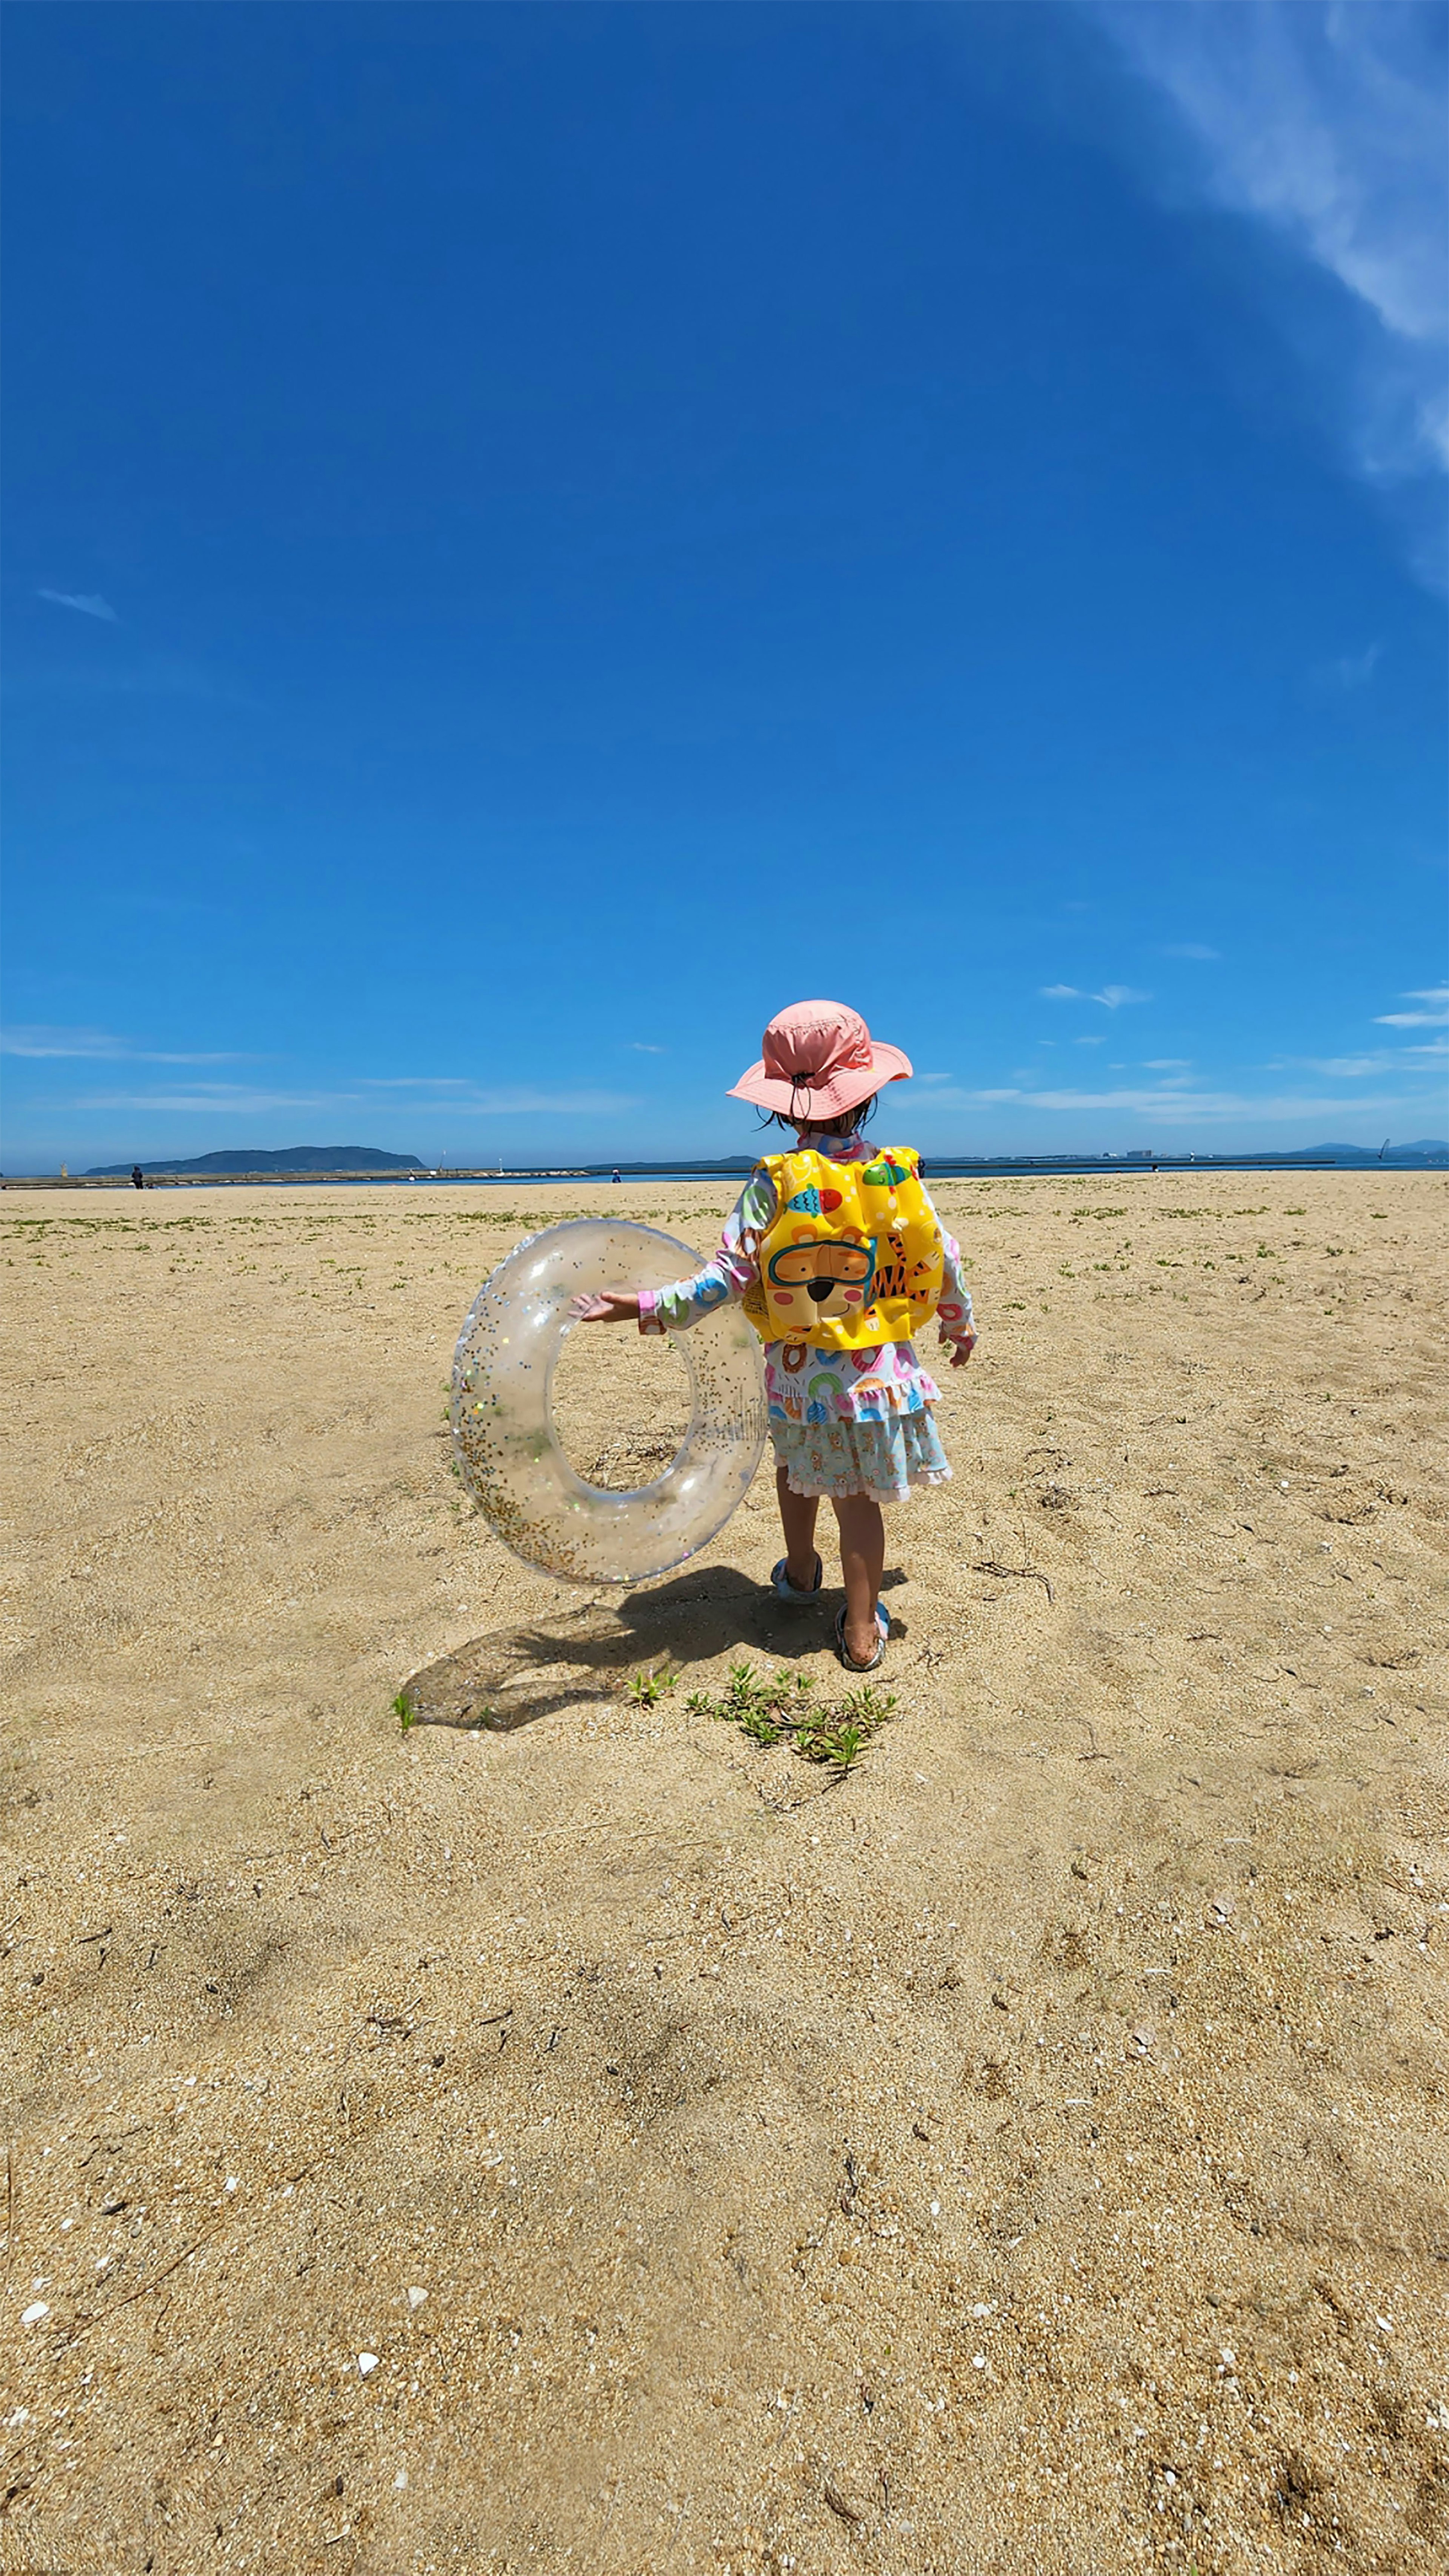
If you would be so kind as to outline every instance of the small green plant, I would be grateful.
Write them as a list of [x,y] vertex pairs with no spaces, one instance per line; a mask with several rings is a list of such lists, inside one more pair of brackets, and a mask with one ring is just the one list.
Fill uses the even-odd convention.
[[857,1762],[871,1736],[893,1715],[896,1697],[868,1683],[846,1693],[837,1707],[815,1701],[813,1678],[785,1667],[767,1675],[742,1661],[730,1667],[725,1687],[716,1700],[703,1692],[692,1693],[687,1704],[692,1713],[711,1716],[737,1726],[752,1741],[767,1749],[785,1742],[803,1759],[834,1766],[842,1776]]
[[395,1697],[392,1703],[393,1712],[398,1716],[402,1730],[406,1731],[416,1723],[416,1713],[405,1691],[400,1691]]
[[627,1696],[641,1707],[653,1707],[666,1694],[677,1686],[679,1675],[663,1668],[650,1672],[641,1672],[634,1675],[627,1686]]
[[847,1724],[833,1730],[815,1729],[802,1743],[800,1749],[805,1758],[835,1764],[843,1771],[848,1770],[858,1758],[864,1746],[865,1738],[857,1727]]
[[896,1694],[882,1692],[877,1685],[868,1682],[846,1695],[843,1705],[848,1717],[867,1734],[889,1719],[897,1705]]

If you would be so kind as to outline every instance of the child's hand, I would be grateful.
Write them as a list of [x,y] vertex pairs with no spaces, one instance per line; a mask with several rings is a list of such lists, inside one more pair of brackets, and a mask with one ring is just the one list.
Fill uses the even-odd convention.
[[962,1367],[968,1363],[975,1345],[976,1337],[974,1334],[952,1344],[950,1365],[953,1369]]
[[609,1322],[638,1321],[640,1310],[638,1294],[629,1292],[598,1292],[581,1294],[573,1300],[567,1310],[571,1322]]

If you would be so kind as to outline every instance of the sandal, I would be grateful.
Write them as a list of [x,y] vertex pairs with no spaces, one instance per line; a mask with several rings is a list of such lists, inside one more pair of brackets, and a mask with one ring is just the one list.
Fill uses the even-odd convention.
[[772,1569],[771,1582],[776,1599],[782,1603],[794,1606],[809,1606],[821,1592],[823,1580],[823,1565],[818,1553],[815,1560],[815,1573],[813,1586],[807,1591],[799,1589],[790,1579],[787,1571],[788,1561],[783,1556]]
[[889,1612],[883,1602],[877,1601],[876,1618],[879,1636],[875,1652],[867,1663],[856,1663],[848,1651],[845,1634],[846,1611],[843,1606],[838,1613],[835,1623],[835,1641],[840,1660],[847,1670],[853,1673],[867,1674],[878,1669],[883,1660],[890,1624]]

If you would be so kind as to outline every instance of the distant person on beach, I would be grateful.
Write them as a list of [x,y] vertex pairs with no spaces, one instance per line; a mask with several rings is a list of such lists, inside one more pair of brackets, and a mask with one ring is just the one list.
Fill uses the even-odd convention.
[[621,1183],[621,1170],[616,1166],[612,1171],[611,1176],[612,1183],[617,1184]]
[[874,1043],[861,1016],[838,1003],[813,1000],[781,1012],[765,1031],[761,1057],[730,1092],[766,1111],[768,1122],[795,1134],[794,1148],[759,1162],[729,1216],[715,1257],[692,1277],[660,1290],[582,1296],[573,1311],[584,1323],[635,1320],[646,1335],[683,1330],[723,1303],[737,1298],[764,1341],[766,1391],[786,1552],[771,1573],[777,1600],[807,1606],[822,1591],[823,1566],[814,1544],[819,1502],[828,1497],[838,1522],[845,1604],[836,1621],[837,1650],[848,1669],[864,1673],[880,1666],[890,1618],[879,1596],[886,1548],[881,1504],[909,1499],[913,1487],[939,1485],[952,1474],[932,1418],[940,1391],[918,1358],[910,1335],[934,1317],[954,1367],[966,1364],[976,1338],[958,1244],[942,1230],[909,1149],[873,1150],[861,1133],[884,1083],[911,1076],[911,1062],[898,1048]]
[[144,1188],[144,1175],[141,1167],[138,1163],[132,1166],[131,1177],[132,1184],[135,1189],[140,1190]]

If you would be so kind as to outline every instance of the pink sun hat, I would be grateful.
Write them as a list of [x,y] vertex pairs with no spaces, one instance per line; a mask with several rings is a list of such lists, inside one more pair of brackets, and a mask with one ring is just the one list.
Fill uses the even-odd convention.
[[912,1076],[911,1060],[899,1048],[874,1042],[861,1015],[832,1000],[798,1002],[774,1017],[764,1032],[761,1059],[749,1067],[728,1093],[801,1123],[835,1117],[864,1102],[888,1082]]

